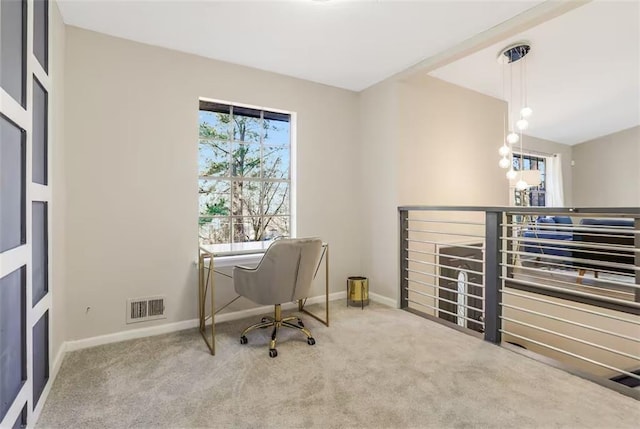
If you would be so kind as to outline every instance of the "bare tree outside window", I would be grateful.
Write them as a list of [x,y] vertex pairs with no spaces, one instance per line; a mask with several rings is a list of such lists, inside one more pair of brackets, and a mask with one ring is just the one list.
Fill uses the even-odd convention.
[[199,115],[199,210],[200,244],[232,243],[269,240],[281,235],[290,235],[290,128],[291,116],[286,114],[201,101]]

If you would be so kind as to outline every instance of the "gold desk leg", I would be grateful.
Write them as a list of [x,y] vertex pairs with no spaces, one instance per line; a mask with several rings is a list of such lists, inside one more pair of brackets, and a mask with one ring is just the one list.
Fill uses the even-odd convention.
[[298,300],[298,310],[310,316],[324,324],[329,328],[329,247],[327,243],[325,246],[324,258],[325,260],[325,304],[326,308],[325,313],[325,320],[314,314],[305,309],[304,308],[303,300]]
[[325,309],[326,315],[326,326],[329,327],[329,248],[328,243],[326,248],[325,263],[325,295],[326,311]]
[[202,333],[204,326],[203,298],[203,293],[204,271],[204,257],[200,253],[198,263],[198,306],[199,328]]
[[[215,295],[213,274],[213,255],[208,253],[199,255],[199,285],[198,298],[199,330],[212,355],[215,355],[215,324],[214,313]],[[208,289],[211,295],[211,318],[212,324],[211,339],[207,338],[206,329],[206,295]],[[205,259],[209,259],[209,266],[206,272],[206,278],[205,275]]]
[[211,306],[210,310],[211,312],[211,322],[212,326],[211,331],[211,344],[210,349],[212,355],[215,355],[215,299],[214,276],[214,259],[215,258],[211,257],[209,267],[210,294],[211,300],[210,304]]

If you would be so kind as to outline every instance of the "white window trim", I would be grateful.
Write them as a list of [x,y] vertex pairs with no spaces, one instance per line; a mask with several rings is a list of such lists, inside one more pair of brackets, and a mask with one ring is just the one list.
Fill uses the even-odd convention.
[[[277,108],[234,102],[215,98],[199,97],[198,101],[218,103],[247,108],[286,114],[290,115],[290,142],[289,146],[290,168],[289,190],[290,194],[289,221],[290,230],[288,235],[293,238],[297,237],[297,112]],[[220,258],[226,258],[232,255],[239,255],[247,252],[239,251],[233,251],[223,257],[216,257],[216,261]],[[268,240],[267,246],[272,242]],[[232,243],[236,245],[241,243]],[[263,255],[260,252],[260,257]]]

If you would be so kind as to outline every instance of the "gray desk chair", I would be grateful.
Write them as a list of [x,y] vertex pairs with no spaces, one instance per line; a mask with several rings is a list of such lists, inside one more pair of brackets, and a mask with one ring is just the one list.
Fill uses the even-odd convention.
[[[307,297],[321,256],[322,248],[322,241],[318,238],[303,238],[299,239],[283,239],[274,241],[269,247],[257,267],[251,268],[236,266],[233,270],[233,278],[235,291],[240,295],[245,297],[258,304],[275,306],[274,317],[265,317],[261,321],[247,328],[242,332],[240,340],[241,344],[247,344],[246,334],[253,329],[273,327],[269,350],[270,357],[277,357],[276,342],[278,328],[283,327],[296,329],[305,334],[309,345],[315,345],[315,340],[309,330],[305,328],[301,319],[295,316],[282,318],[281,311],[281,304],[298,300]],[[295,319],[297,324],[291,323]]]

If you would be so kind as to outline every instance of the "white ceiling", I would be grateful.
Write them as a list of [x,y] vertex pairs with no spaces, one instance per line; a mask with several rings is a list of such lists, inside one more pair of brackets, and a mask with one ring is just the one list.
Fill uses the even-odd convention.
[[511,38],[434,71],[430,75],[502,99],[502,66],[496,60],[498,52],[512,42],[529,40],[533,48],[527,57],[528,104],[534,109],[527,135],[572,145],[634,126],[640,125],[640,3],[636,1],[628,2],[594,1]]
[[[423,60],[445,53],[465,41],[543,2],[539,1],[414,1],[373,0],[365,1],[332,0],[328,1],[297,0],[227,1],[144,0],[140,1],[104,0],[58,0],[64,23],[116,36],[356,91],[364,89]],[[527,57],[529,103],[534,110],[528,135],[562,143],[575,144],[640,124],[640,6],[638,1],[615,2],[604,0],[587,4],[511,38],[434,71],[430,75],[502,99],[502,69],[495,59],[498,52],[511,42],[524,39],[532,42],[532,51]]]
[[536,5],[542,1],[380,1],[313,0],[259,1],[131,1],[62,0],[58,2],[65,23],[71,25],[153,45],[160,46],[357,91],[364,89],[431,56],[435,55]]

